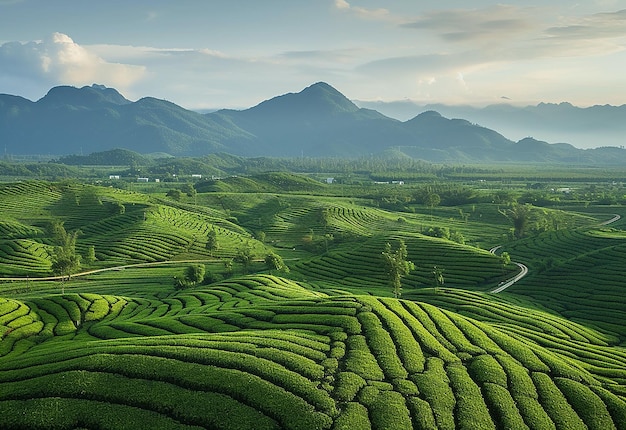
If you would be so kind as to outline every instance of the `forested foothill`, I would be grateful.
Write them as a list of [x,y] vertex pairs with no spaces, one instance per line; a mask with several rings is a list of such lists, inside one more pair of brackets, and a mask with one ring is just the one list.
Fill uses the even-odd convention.
[[395,156],[347,159],[323,158],[244,158],[221,153],[194,159],[113,151],[41,161],[2,161],[0,167],[0,427],[4,429],[145,428],[304,429],[626,429],[626,279],[622,273],[626,256],[626,169],[615,167],[504,164],[494,165],[443,165]]

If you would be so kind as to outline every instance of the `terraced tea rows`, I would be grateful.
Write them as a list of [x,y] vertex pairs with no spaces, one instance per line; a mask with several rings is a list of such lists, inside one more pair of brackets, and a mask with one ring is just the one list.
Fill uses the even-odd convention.
[[619,235],[586,233],[573,231],[549,236],[543,235],[533,240],[507,246],[511,254],[531,263],[541,258],[544,264],[535,266],[534,273],[506,291],[532,298],[543,305],[574,321],[578,321],[599,328],[626,339],[626,329],[624,325],[626,318],[626,299],[623,294],[626,287],[623,270],[623,264],[626,259],[626,240]]
[[358,247],[347,246],[316,258],[292,264],[292,270],[297,271],[311,281],[318,281],[328,286],[347,287],[355,289],[385,285],[388,281],[382,264],[381,254],[387,241],[392,242],[401,239],[406,242],[409,253],[408,258],[416,264],[416,270],[404,279],[404,290],[434,286],[434,278],[432,273],[434,265],[445,270],[445,284],[453,287],[482,290],[506,277],[510,272],[503,267],[501,260],[485,251],[460,245],[449,241],[409,233],[392,238],[378,236],[361,243]]
[[[76,247],[78,253],[85,256],[89,247],[94,248],[99,267],[158,261],[192,259],[208,259],[210,252],[205,247],[207,234],[212,228],[217,232],[219,248],[211,253],[218,257],[232,257],[244,246],[250,246],[255,254],[262,255],[267,252],[262,244],[255,240],[246,230],[222,217],[217,217],[215,210],[197,208],[181,209],[177,207],[154,204],[147,196],[103,188],[83,186],[79,184],[60,186],[36,182],[3,186],[0,190],[0,208],[4,217],[0,224],[0,273],[4,276],[50,276],[51,260],[54,253],[55,240],[46,229],[53,216],[61,221],[67,231],[80,231]],[[18,196],[22,193],[26,196],[22,200]]]
[[[476,316],[475,320],[427,303],[368,296],[332,296],[310,290],[307,285],[268,275],[253,275],[152,299],[128,298],[83,293],[0,302],[2,341],[0,410],[4,428],[38,428],[83,426],[115,428],[162,426],[169,428],[280,428],[309,429],[352,428],[356,425],[377,429],[453,428],[624,428],[626,413],[626,354],[610,353],[610,338],[544,312],[526,310],[501,298],[493,305],[485,294],[445,290],[431,296]],[[598,367],[601,346],[605,348],[603,366]],[[588,352],[571,355],[572,346]],[[550,342],[565,335],[569,343]]]

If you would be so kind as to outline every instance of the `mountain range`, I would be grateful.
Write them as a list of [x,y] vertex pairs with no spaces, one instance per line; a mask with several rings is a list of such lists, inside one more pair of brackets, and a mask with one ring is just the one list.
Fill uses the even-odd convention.
[[616,147],[583,150],[566,143],[551,144],[526,137],[516,142],[491,129],[463,119],[449,119],[434,110],[427,110],[408,120],[403,121],[386,116],[376,110],[360,107],[327,83],[319,82],[299,92],[280,95],[245,110],[222,110],[204,114],[185,109],[168,101],[148,97],[132,102],[112,88],[96,85],[79,88],[67,86],[54,87],[42,98],[35,102],[13,95],[0,95],[0,138],[6,156],[13,154],[61,155],[91,153],[116,148],[122,148],[145,154],[162,153],[178,156],[197,156],[220,152],[247,157],[265,156],[280,157],[363,157],[367,156],[412,157],[433,162],[551,162],[626,164],[626,150]]
[[490,128],[496,129],[510,139],[520,139],[529,136],[553,142],[567,142],[579,148],[590,148],[602,146],[621,146],[626,144],[626,106],[598,105],[586,107],[579,107],[567,102],[558,103],[540,103],[536,105],[517,106],[506,103],[493,104],[483,107],[438,104],[422,105],[408,100],[391,102],[373,101],[355,101],[358,106],[377,110],[387,116],[401,120],[409,120],[423,111],[434,110],[448,117],[463,118]]

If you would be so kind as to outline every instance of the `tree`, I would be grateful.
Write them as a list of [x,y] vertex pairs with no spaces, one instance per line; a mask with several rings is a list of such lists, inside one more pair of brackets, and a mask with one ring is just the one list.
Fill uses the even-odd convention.
[[61,277],[62,285],[62,293],[64,293],[65,282],[70,280],[72,274],[80,270],[80,255],[77,254],[75,246],[77,238],[81,230],[77,230],[72,233],[67,233],[62,224],[57,224],[55,227],[56,240],[59,245],[55,247],[55,252],[52,258],[52,263],[51,268],[53,273]]
[[398,247],[395,251],[392,249],[391,245],[388,241],[385,246],[385,250],[382,252],[383,260],[390,284],[393,287],[394,297],[399,298],[401,294],[401,289],[402,277],[407,275],[416,268],[412,261],[407,260],[408,253],[407,250],[406,245],[403,240],[400,240]]
[[445,282],[443,274],[443,269],[436,266],[433,267],[433,272],[435,284],[435,288],[443,286]]
[[205,266],[202,264],[196,264],[186,267],[184,279],[192,286],[200,283],[204,280],[205,272]]
[[433,208],[437,206],[441,203],[441,197],[436,193],[429,193],[426,197],[424,202],[430,209],[431,215],[431,219],[432,217]]
[[511,258],[509,253],[507,252],[502,252],[502,254],[500,255],[502,266],[502,270],[504,273],[505,268],[511,263]]
[[224,267],[225,271],[228,276],[232,275],[233,269],[233,260],[234,259],[230,258],[224,261]]
[[234,259],[238,263],[242,264],[244,273],[248,273],[249,266],[253,259],[252,251],[251,246],[247,245],[239,249]]
[[52,271],[56,274],[65,277],[69,280],[71,274],[80,269],[80,256],[76,254],[76,243],[78,235],[81,233],[79,229],[71,233],[67,233],[62,223],[55,222],[51,225],[50,232],[54,235],[54,239],[57,244],[52,261]]
[[289,272],[289,269],[284,262],[281,256],[273,252],[271,252],[265,256],[265,262],[270,270],[274,270],[286,272]]
[[97,260],[95,252],[95,247],[92,245],[87,248],[87,251],[85,257],[85,261],[88,265],[92,264]]
[[192,184],[188,183],[186,183],[182,185],[182,192],[186,194],[189,197],[196,197],[197,193],[197,191]]
[[53,258],[51,267],[54,274],[62,277],[62,281],[69,280],[71,279],[71,275],[80,269],[80,255],[78,255],[74,252],[71,252],[62,247],[57,247]]
[[212,228],[207,234],[207,241],[205,247],[209,252],[210,255],[213,256],[213,252],[217,251],[219,248],[219,243],[217,239],[217,233],[215,229],[216,228]]
[[509,209],[503,210],[499,210],[500,213],[506,217],[513,223],[514,231],[514,235],[516,238],[520,238],[524,236],[530,222],[531,214],[533,206],[529,203],[523,204],[516,204],[518,203],[512,205]]
[[181,197],[182,197],[182,193],[180,190],[176,189],[170,189],[166,194],[166,196],[176,201],[180,201]]
[[195,285],[203,282],[205,278],[205,266],[200,264],[195,264],[187,267],[184,272],[182,278],[174,276],[176,289],[183,289],[191,287]]

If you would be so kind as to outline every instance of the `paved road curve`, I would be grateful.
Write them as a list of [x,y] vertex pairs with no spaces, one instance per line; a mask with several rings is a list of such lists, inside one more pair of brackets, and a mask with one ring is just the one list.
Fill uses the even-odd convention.
[[[520,272],[513,277],[507,280],[500,283],[497,287],[490,291],[492,293],[499,293],[505,290],[528,274],[528,267],[521,263],[513,262],[520,268]],[[502,246],[497,246],[489,250],[494,255]]]
[[[510,279],[502,282],[497,287],[490,291],[492,293],[499,293],[505,290],[528,274],[528,267],[521,263],[514,262],[520,269],[519,273]],[[613,214],[613,217],[610,219],[601,223],[600,225],[608,225],[617,221],[621,219],[621,216],[618,214]],[[497,246],[489,250],[494,255],[502,246]]]

